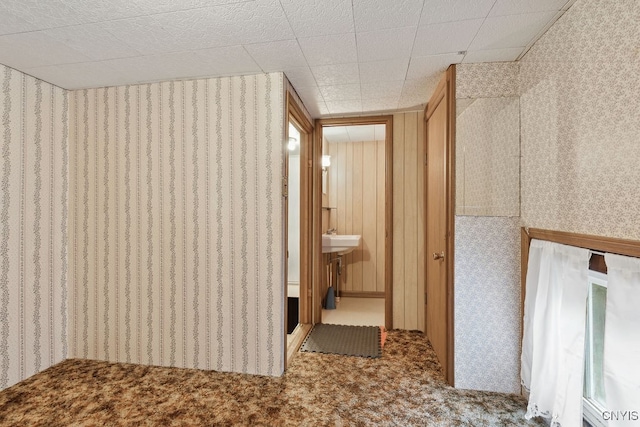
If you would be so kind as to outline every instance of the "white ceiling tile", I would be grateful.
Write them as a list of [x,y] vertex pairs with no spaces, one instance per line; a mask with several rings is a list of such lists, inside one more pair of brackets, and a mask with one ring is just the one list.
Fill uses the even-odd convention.
[[286,40],[280,41],[244,45],[247,51],[265,72],[278,71],[288,68],[294,68],[307,66],[306,60],[296,40]]
[[345,84],[347,85],[323,86],[319,88],[323,98],[327,102],[341,101],[352,100],[361,100],[360,89],[360,84]]
[[298,40],[304,54],[310,66],[351,63],[357,62],[357,55],[355,37],[355,33],[350,33],[346,34],[322,36],[307,38],[299,38]]
[[403,80],[406,76],[408,63],[407,59],[396,59],[398,60],[393,60],[370,62],[360,64],[360,79],[362,83],[366,83]]
[[242,46],[228,46],[230,47],[213,48],[194,51],[199,60],[202,64],[211,68],[210,75],[223,76],[229,76],[237,74],[258,73],[262,71],[253,59]]
[[[194,9],[156,15],[152,17],[159,27],[171,35],[170,45],[181,50],[198,49],[292,39],[294,35],[277,0],[257,0],[250,2],[236,3],[198,9]],[[167,52],[175,49],[162,50]]]
[[486,19],[475,38],[470,45],[469,50],[478,50],[497,49],[526,46],[547,24],[555,16],[557,12],[540,12],[538,13],[494,17],[490,17]]
[[423,56],[464,51],[468,48],[481,26],[484,20],[482,19],[468,20],[427,25],[419,27],[417,33],[414,46],[413,47],[412,56]]
[[36,29],[36,26],[35,26],[5,10],[0,13],[0,35],[9,34],[28,31]]
[[355,21],[356,31],[371,31],[392,28],[413,26],[417,26],[418,24],[423,5],[423,0],[405,0],[383,1],[359,0],[353,0],[354,15]]
[[497,62],[515,61],[522,52],[524,48],[520,47],[512,48],[496,49],[473,51],[468,51],[462,62],[465,63]]
[[117,38],[108,31],[100,24],[83,24],[85,25],[72,26],[46,30],[43,33],[59,42],[64,44],[73,49],[96,61],[133,56],[138,56],[141,54]]
[[317,107],[322,104],[324,104],[324,100],[320,91],[319,87],[303,87],[301,88],[294,88],[304,104],[309,110],[312,107]]
[[436,55],[421,57],[412,57],[407,74],[407,79],[418,79],[432,76],[437,73],[441,73],[445,70],[452,64],[460,63],[464,56],[460,54],[446,54],[442,55]]
[[407,108],[424,104],[426,104],[437,86],[444,73],[440,72],[425,78],[419,79],[406,80],[399,103],[399,108]]
[[83,62],[89,62],[90,58],[48,36],[42,32],[33,32],[29,33],[23,33],[0,36],[0,63],[14,68],[21,69],[68,63]]
[[314,76],[309,67],[301,67],[299,68],[286,68],[283,70],[290,83],[297,89],[305,87],[318,87]]
[[318,86],[333,85],[346,84],[359,83],[360,79],[359,72],[359,68],[357,63],[349,63],[347,64],[325,65],[321,66],[311,67],[312,71]]
[[101,23],[101,26],[121,41],[137,51],[144,55],[148,55],[179,50],[180,46],[177,39],[164,28],[159,15],[152,16],[117,20]]
[[361,94],[363,101],[363,108],[364,106],[364,100],[372,100],[386,98],[398,98],[401,94],[404,82],[402,79],[397,81],[371,82],[361,84]]
[[121,85],[126,84],[128,79],[110,67],[101,62],[89,62],[87,63],[65,64],[26,69],[25,72],[35,77],[43,80],[49,82],[55,81],[55,84],[66,89],[75,89],[97,87]]
[[394,98],[381,98],[362,100],[362,112],[370,112],[391,111],[396,110],[398,106],[399,96]]
[[346,101],[342,101],[326,102],[326,105],[330,114],[339,114],[354,113],[358,113],[362,112],[362,107],[361,100],[348,100]]
[[297,37],[309,37],[325,35],[350,33],[354,31],[353,24],[353,16],[351,2],[350,0],[310,0],[302,2],[298,0],[281,0],[282,6]]
[[347,129],[348,134],[351,141],[375,141],[375,129],[373,125],[357,125],[355,126],[348,126]]
[[534,1],[528,0],[497,0],[490,13],[489,16],[497,16],[512,15],[548,11],[557,11],[562,10],[568,0],[538,0]]
[[7,13],[24,21],[29,24],[29,28],[21,31],[27,31],[45,29],[82,23],[73,9],[70,8],[62,2],[58,1],[18,0],[3,0],[1,6],[2,10],[2,14]]
[[332,143],[338,143],[349,142],[350,140],[349,134],[346,126],[326,126],[322,128],[323,137],[327,142]]
[[[143,2],[138,1],[138,7],[141,11],[142,14],[146,15],[160,13],[207,7],[237,3],[241,3],[255,0],[182,0],[178,1],[172,0],[146,0]],[[75,0],[79,2],[83,0]]]
[[[108,60],[103,62],[121,74],[132,80],[137,79],[137,82],[149,82],[161,80],[213,76],[212,66],[204,63],[194,52],[180,52],[176,53],[162,54],[148,56],[127,58]],[[142,80],[138,76],[145,76]]]
[[486,17],[489,13],[496,0],[449,0],[445,1],[439,0],[425,0],[425,2],[420,23],[421,25],[481,18]]
[[65,5],[74,11],[74,14],[81,23],[91,23],[131,17],[140,16],[145,14],[141,6],[142,2],[126,0],[62,0]]
[[416,33],[416,27],[406,27],[402,28],[388,29],[368,32],[357,33],[356,37],[358,53],[358,61],[363,62],[379,61],[388,59],[405,58],[410,56]]

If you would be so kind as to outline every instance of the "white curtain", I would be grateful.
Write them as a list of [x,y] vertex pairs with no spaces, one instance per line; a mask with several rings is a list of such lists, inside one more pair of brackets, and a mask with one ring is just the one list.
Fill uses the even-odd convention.
[[527,271],[521,373],[522,384],[529,392],[529,402],[525,418],[540,416],[551,419],[551,426],[576,427],[582,426],[582,408],[586,301],[588,293],[589,250],[533,239],[530,246],[528,267]]
[[[604,374],[606,401],[607,410],[617,413],[615,417],[610,417],[609,426],[640,426],[640,356],[640,259],[610,254],[605,254],[605,260],[607,267],[608,283],[606,309],[604,355]],[[626,411],[632,413],[623,419],[622,414]]]

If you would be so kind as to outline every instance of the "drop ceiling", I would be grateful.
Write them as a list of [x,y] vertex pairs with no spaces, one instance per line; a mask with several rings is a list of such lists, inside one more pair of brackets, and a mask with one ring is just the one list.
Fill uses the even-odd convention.
[[0,63],[67,89],[133,84],[173,79],[184,79],[281,71],[285,73],[314,117],[422,108],[442,72],[451,63],[514,61],[571,5],[572,0],[237,0],[0,0]]

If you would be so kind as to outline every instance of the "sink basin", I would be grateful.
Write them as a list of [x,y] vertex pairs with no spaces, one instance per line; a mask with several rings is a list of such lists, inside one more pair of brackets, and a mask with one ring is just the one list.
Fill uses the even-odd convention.
[[359,246],[361,239],[361,235],[340,235],[336,234],[334,235],[322,234],[322,253],[337,253],[340,255],[346,254],[352,251]]

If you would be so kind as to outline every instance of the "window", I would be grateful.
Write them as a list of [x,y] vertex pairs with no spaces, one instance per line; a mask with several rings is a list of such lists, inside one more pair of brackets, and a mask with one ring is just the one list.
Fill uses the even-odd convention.
[[589,288],[587,304],[585,344],[585,367],[583,401],[584,405],[584,418],[595,427],[607,426],[607,424],[602,415],[606,407],[603,365],[606,297],[607,293],[607,275],[590,269],[589,274]]

